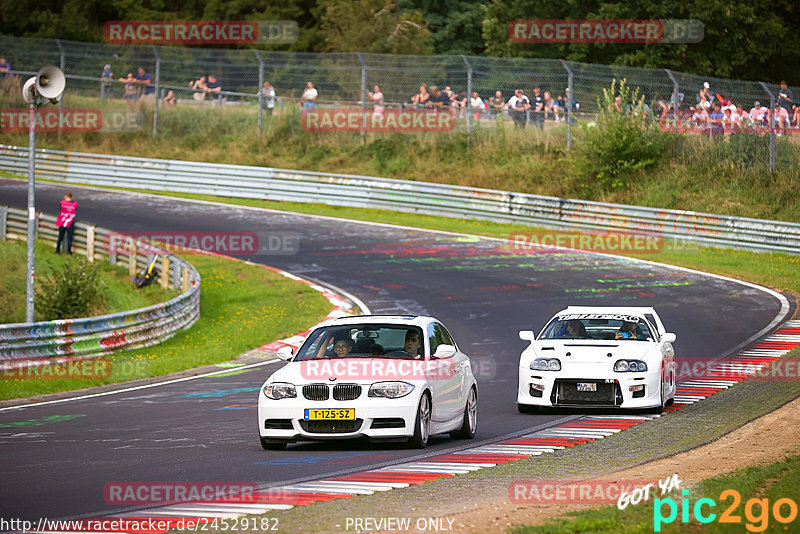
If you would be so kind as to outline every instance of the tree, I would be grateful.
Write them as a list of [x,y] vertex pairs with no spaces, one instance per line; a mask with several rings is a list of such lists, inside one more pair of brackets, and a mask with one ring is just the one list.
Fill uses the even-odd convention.
[[482,34],[482,26],[489,0],[398,0],[398,5],[405,11],[420,11],[431,32],[431,41],[434,53],[439,54],[456,54],[479,55],[485,51],[485,44]]
[[324,43],[323,50],[331,52],[350,52],[357,51],[375,53],[423,55],[432,53],[430,43],[430,33],[420,12],[411,13],[401,11],[396,4],[388,0],[324,0],[322,4],[321,26],[319,34]]

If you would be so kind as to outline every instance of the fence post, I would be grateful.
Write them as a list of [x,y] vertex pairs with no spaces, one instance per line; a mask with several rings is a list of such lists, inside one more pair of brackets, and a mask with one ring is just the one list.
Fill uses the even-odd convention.
[[355,52],[361,65],[361,139],[362,145],[365,141],[366,117],[366,95],[367,91],[366,86],[367,86],[366,73],[366,65],[360,52]]
[[160,80],[160,56],[155,45],[151,45],[153,51],[156,57],[155,86],[155,90],[154,94],[155,98],[154,108],[153,123],[153,132],[152,136],[155,137],[157,136],[157,125],[159,108]]
[[87,238],[86,253],[88,262],[93,263],[95,256],[95,226],[87,226]]
[[262,134],[263,118],[263,96],[262,91],[264,80],[264,64],[258,50],[253,49],[255,55],[259,63],[259,80],[257,89],[258,91],[258,132],[259,138]]
[[472,114],[471,100],[472,88],[472,79],[473,71],[471,65],[465,56],[461,54],[461,57],[467,67],[467,145],[469,150],[471,138]]
[[673,83],[673,94],[671,99],[676,122],[675,126],[674,145],[674,159],[677,163],[678,155],[678,126],[677,121],[680,120],[679,111],[680,104],[679,101],[679,86],[677,81],[670,69],[663,69],[667,74]]
[[137,246],[135,240],[131,240],[131,247],[129,251],[129,276],[136,276],[137,261]]
[[163,289],[167,289],[169,284],[169,265],[170,261],[167,255],[162,256],[161,269],[161,278],[160,282]]
[[187,266],[183,266],[181,270],[182,271],[181,282],[181,287],[182,293],[187,293],[189,286],[189,270]]
[[7,206],[0,206],[0,241],[6,241],[7,225]]
[[567,149],[571,149],[572,143],[572,124],[573,120],[572,113],[572,101],[574,100],[573,77],[573,73],[567,64],[565,60],[561,60],[561,62],[568,74],[569,101],[566,102],[567,110]]
[[[54,39],[59,49],[59,54],[60,58],[59,65],[61,71],[65,73],[65,52],[63,47],[59,39]],[[62,96],[59,100],[59,125],[63,124],[63,106],[64,96],[62,92]],[[59,126],[58,133],[58,137],[60,141],[61,138],[61,129]]]
[[770,159],[769,168],[770,172],[774,171],[775,157],[775,142],[774,119],[773,115],[775,106],[775,98],[773,93],[764,82],[759,82],[764,90],[769,95],[770,101],[770,106],[767,116],[768,114],[770,125]]

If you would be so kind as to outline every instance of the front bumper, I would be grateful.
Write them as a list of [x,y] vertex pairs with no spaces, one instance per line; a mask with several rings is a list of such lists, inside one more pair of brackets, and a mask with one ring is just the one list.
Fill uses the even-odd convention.
[[[373,439],[388,439],[409,437],[413,436],[420,393],[415,391],[404,397],[393,399],[366,397],[366,393],[356,400],[350,401],[309,401],[301,396],[297,398],[276,400],[268,399],[260,390],[258,406],[258,416],[259,434],[262,438],[285,441],[346,439],[366,437]],[[355,409],[355,421],[305,421],[304,416],[305,409],[322,408],[328,409],[351,408]]]
[[[613,407],[636,409],[661,407],[661,370],[634,373],[590,373],[583,370],[572,369],[569,373],[536,371],[520,366],[519,371],[517,404],[550,407]],[[596,388],[595,392],[580,392],[575,385],[579,383],[594,383]]]

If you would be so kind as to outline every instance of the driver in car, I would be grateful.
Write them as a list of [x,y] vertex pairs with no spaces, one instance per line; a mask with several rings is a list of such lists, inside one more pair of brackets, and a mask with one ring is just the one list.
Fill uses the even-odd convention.
[[408,330],[405,337],[404,350],[410,354],[415,357],[419,356],[419,350],[421,345],[419,336],[417,332],[413,330]]
[[351,340],[347,337],[341,337],[336,339],[335,343],[333,348],[335,357],[340,358],[346,357],[351,351],[353,346]]
[[620,329],[615,335],[615,339],[639,339],[636,330],[636,324],[632,322],[624,321]]

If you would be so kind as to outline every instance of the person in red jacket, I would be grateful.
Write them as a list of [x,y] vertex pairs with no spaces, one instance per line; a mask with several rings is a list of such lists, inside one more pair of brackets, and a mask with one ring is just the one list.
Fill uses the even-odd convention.
[[71,249],[75,225],[75,219],[78,206],[78,202],[72,201],[72,192],[67,192],[60,204],[60,211],[56,220],[56,224],[59,231],[56,252],[59,255],[62,242],[66,235],[66,244],[65,246],[67,254],[73,254]]

